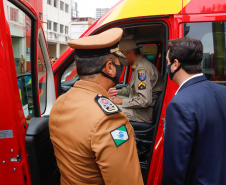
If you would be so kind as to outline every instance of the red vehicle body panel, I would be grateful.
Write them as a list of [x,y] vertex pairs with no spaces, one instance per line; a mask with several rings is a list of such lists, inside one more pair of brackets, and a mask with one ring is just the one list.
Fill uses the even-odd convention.
[[[1,118],[0,125],[0,131],[12,131],[14,137],[8,138],[0,139],[1,152],[0,153],[1,164],[0,173],[0,184],[31,184],[31,179],[30,172],[27,155],[25,143],[25,135],[28,125],[24,115],[19,94],[14,58],[14,57],[10,32],[10,28],[8,22],[8,16],[7,12],[4,12],[4,7],[6,11],[6,1],[1,1],[0,6],[0,19],[1,25],[0,34],[1,42],[0,47],[0,51],[1,63],[5,63],[0,65],[0,80],[1,78],[0,105]],[[18,0],[21,2],[31,11],[34,16],[38,18],[37,14],[33,8],[30,4],[23,0]],[[10,162],[10,158],[14,158],[21,154],[21,162]],[[36,27],[36,38],[38,38],[38,31],[41,27],[41,23],[38,19]],[[25,44],[30,45],[30,41]]]

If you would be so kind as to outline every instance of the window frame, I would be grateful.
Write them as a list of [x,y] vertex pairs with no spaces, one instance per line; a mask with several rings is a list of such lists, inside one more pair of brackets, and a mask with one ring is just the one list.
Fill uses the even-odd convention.
[[65,26],[65,34],[69,35],[68,34],[68,31],[69,27],[67,26]]
[[[58,23],[54,22],[53,23],[53,31],[58,32]],[[55,28],[56,28],[56,29],[55,30]]]
[[58,0],[53,0],[53,6],[56,8],[58,8]]
[[178,21],[179,23],[180,30],[179,37],[184,37],[184,24],[187,23],[197,23],[214,22],[226,22],[225,20],[226,14],[226,13],[220,13],[222,14],[217,13],[214,13],[206,15],[198,14],[193,14],[187,15],[183,15],[183,22],[182,20]]
[[[46,45],[44,33],[42,29],[39,29],[38,36],[38,41],[40,45],[40,46],[43,56],[46,66],[46,100],[46,104],[44,113],[41,114],[41,116],[49,116],[53,105],[54,104],[56,99],[55,86],[54,81],[54,77],[51,64],[50,62],[48,50]],[[41,110],[41,104],[40,106],[40,112]]]
[[52,5],[52,0],[47,0],[47,4]]
[[37,85],[37,81],[36,62],[36,52],[37,48],[36,41],[36,34],[37,22],[37,18],[30,9],[25,6],[18,1],[8,0],[8,1],[14,5],[24,13],[31,19],[31,33],[30,48],[30,52],[31,70],[32,88],[32,93],[34,109],[34,117],[38,117],[42,114],[40,114],[39,106],[38,89],[36,83]]
[[[47,21],[48,30],[52,30],[52,21],[48,20]],[[49,27],[49,25],[50,25],[50,26]]]
[[60,10],[64,11],[64,2],[62,1],[60,1]]
[[69,13],[69,6],[66,2],[65,4],[65,12],[68,13]]
[[18,22],[19,20],[19,10],[12,7],[10,7],[10,20],[13,21]]
[[60,33],[63,33],[64,31],[64,25],[62,24],[60,24]]

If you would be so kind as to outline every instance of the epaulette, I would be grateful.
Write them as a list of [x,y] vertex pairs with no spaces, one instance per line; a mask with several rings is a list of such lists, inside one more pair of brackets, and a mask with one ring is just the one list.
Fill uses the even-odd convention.
[[133,64],[132,69],[136,69],[136,67],[138,66],[134,65]]
[[95,98],[96,99],[94,99],[101,109],[102,109],[104,113],[108,115],[113,114],[114,114],[122,111],[111,101],[111,100],[106,97],[102,95],[98,94]]

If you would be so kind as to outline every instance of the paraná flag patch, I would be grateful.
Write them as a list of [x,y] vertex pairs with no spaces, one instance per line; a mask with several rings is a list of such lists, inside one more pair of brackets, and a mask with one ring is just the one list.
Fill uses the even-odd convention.
[[118,147],[124,143],[129,139],[129,136],[126,128],[125,125],[123,125],[114,130],[110,132],[111,135],[117,147]]

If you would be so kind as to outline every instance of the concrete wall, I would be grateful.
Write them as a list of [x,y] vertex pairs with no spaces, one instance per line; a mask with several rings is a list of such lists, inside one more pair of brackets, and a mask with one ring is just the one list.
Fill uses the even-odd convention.
[[56,44],[48,44],[49,53],[50,57],[55,57],[56,55]]
[[83,18],[79,18],[75,19],[72,23],[71,21],[71,36],[70,34],[71,39],[76,39],[80,37],[95,21],[95,19],[90,17],[85,17]]
[[61,55],[68,49],[68,45],[62,45],[61,43],[60,48],[60,55]]
[[[51,5],[47,4],[47,0],[43,0],[43,22],[45,22],[43,25],[44,31],[48,42],[51,44],[50,47],[52,48],[48,50],[52,50],[53,47],[51,46],[53,44],[55,44],[56,50],[54,56],[54,52],[51,52],[50,56],[59,58],[62,52],[60,49],[61,49],[60,45],[63,44],[63,45],[67,45],[67,41],[70,40],[69,35],[70,37],[70,33],[71,13],[71,0],[55,0],[57,3],[57,7],[54,7],[54,0],[51,0]],[[52,24],[51,29],[47,29],[47,20],[52,21]],[[60,1],[62,1],[64,3],[63,10],[60,9]],[[57,23],[57,31],[54,31],[54,22]],[[69,5],[68,6],[68,12],[65,12],[65,4]],[[61,23],[63,26],[63,33],[60,32],[60,27]],[[66,35],[65,30],[65,26],[68,26],[68,32]]]
[[76,39],[78,38],[87,30],[89,26],[88,25],[88,21],[87,23],[83,23],[79,22],[81,24],[76,24],[72,23],[71,26],[71,34],[70,38],[72,39]]

